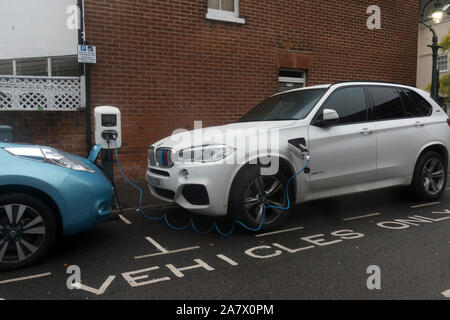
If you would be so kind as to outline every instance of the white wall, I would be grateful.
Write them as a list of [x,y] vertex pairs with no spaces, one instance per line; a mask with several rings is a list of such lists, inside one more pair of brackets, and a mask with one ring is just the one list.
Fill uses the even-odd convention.
[[69,30],[66,25],[66,21],[69,16],[66,12],[68,6],[76,4],[77,0],[0,0],[0,59],[22,58],[67,55],[76,54],[78,39],[77,30]]

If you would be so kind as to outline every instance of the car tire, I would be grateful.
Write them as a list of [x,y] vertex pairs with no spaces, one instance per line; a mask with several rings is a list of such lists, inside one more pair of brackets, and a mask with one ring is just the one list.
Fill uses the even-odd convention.
[[431,151],[427,151],[420,156],[416,165],[410,189],[410,193],[414,200],[429,201],[435,201],[439,199],[446,189],[447,181],[447,164],[443,157],[438,153]]
[[[229,205],[229,215],[232,219],[237,220],[252,229],[259,228],[261,219],[257,217],[260,214],[261,206],[270,206],[287,207],[287,202],[285,189],[288,178],[281,170],[275,175],[271,176],[261,176],[261,166],[255,165],[246,165],[240,172],[234,181],[230,192]],[[289,190],[291,206],[286,210],[274,209],[266,209],[262,215],[264,217],[264,221],[261,231],[268,231],[276,228],[285,222],[291,210],[293,200],[292,193],[292,188]],[[277,191],[269,196],[268,191],[276,184]],[[262,181],[262,186],[259,191],[257,185],[260,185],[257,180]],[[266,192],[258,195],[257,192],[263,190]]]
[[15,193],[11,194],[0,195],[0,272],[8,271],[27,267],[39,261],[42,257],[46,255],[54,244],[57,237],[57,221],[53,212],[46,204],[37,198],[26,194]]

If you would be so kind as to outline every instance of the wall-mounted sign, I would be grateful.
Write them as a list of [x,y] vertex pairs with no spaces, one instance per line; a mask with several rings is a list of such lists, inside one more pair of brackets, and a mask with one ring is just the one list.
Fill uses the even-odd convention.
[[79,45],[78,48],[78,62],[81,63],[88,63],[95,64],[96,62],[96,46],[88,45]]

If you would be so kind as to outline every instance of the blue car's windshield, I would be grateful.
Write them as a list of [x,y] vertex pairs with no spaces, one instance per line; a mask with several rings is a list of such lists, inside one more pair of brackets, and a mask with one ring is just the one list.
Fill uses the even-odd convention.
[[308,115],[328,89],[324,88],[325,89],[310,89],[295,91],[277,95],[269,98],[260,103],[238,121],[239,122],[266,121],[289,120],[298,120],[303,119]]

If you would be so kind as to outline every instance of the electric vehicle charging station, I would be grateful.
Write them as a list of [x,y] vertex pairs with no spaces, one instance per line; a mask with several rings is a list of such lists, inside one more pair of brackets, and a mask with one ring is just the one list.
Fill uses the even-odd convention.
[[112,180],[114,176],[113,165],[114,162],[113,157],[113,150],[121,147],[121,112],[117,107],[109,106],[99,106],[94,109],[95,135],[95,143],[102,146],[101,157],[102,168],[107,171]]

